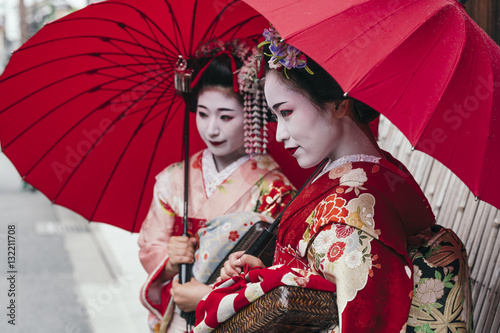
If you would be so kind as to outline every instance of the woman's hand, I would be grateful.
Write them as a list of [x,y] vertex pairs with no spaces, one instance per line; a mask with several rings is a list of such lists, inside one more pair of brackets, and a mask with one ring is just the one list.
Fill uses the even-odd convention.
[[168,249],[169,259],[162,274],[162,278],[164,281],[172,279],[179,271],[179,264],[190,264],[194,262],[194,258],[195,248],[197,241],[195,237],[179,236],[174,236],[170,238],[168,245]]
[[244,254],[245,251],[239,251],[231,254],[228,260],[224,263],[224,267],[221,270],[220,276],[217,280],[217,282],[236,276],[241,273],[243,267],[246,263],[251,267],[257,266],[262,267],[266,267],[259,258],[249,255]]
[[209,293],[212,289],[210,286],[203,284],[195,279],[193,278],[189,281],[184,284],[180,284],[177,279],[172,282],[172,287],[170,293],[172,297],[174,302],[179,308],[185,312],[195,311],[198,304],[205,295]]

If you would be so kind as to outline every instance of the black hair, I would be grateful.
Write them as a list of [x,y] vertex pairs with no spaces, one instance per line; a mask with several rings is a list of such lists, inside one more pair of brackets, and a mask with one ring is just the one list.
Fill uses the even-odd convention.
[[[205,88],[214,87],[226,88],[233,89],[234,76],[231,65],[231,60],[226,54],[212,58],[205,58],[197,59],[191,66],[194,72],[194,78],[210,61],[210,63],[201,75],[196,85],[190,93],[185,93],[183,97],[190,112],[196,112],[198,96]],[[236,67],[239,68],[242,66],[242,62],[235,57]],[[243,98],[238,94],[234,94],[242,104],[243,104]]]
[[[344,92],[340,86],[332,76],[311,58],[306,55],[307,65],[314,74],[312,75],[304,69],[295,68],[284,71],[283,66],[277,71],[280,78],[286,82],[293,89],[309,98],[315,105],[322,109],[326,103],[344,100],[348,98],[344,96]],[[354,103],[355,114],[360,123],[368,123],[379,117],[379,112],[362,102],[351,98]],[[269,49],[264,51],[265,55],[270,53]],[[268,64],[269,56],[264,63]],[[270,70],[267,64],[266,72]]]

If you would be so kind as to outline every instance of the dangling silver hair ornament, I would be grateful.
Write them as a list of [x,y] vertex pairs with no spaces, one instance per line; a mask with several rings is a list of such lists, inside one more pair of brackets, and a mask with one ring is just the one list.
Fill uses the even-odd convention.
[[266,104],[262,84],[258,76],[261,69],[262,59],[262,55],[256,47],[252,47],[250,56],[243,59],[243,66],[239,69],[238,80],[239,88],[244,100],[244,146],[246,154],[265,154],[267,151],[268,136],[267,131],[267,118],[265,110]]
[[187,93],[191,92],[192,70],[187,68],[187,62],[185,58],[181,55],[179,55],[174,70],[174,84],[175,88],[178,93]]

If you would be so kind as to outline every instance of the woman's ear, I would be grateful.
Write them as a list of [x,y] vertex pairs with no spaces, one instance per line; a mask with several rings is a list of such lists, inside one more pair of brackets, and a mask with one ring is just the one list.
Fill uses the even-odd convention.
[[340,100],[332,102],[327,103],[327,108],[335,117],[339,119],[342,118],[348,114],[349,114],[350,100],[348,99],[344,99],[346,100]]

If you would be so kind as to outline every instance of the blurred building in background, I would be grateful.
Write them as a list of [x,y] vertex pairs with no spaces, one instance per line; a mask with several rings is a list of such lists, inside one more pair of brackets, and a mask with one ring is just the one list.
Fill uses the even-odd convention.
[[[80,0],[81,6],[75,6],[73,2],[65,0],[33,0],[30,2],[22,0],[10,0],[17,2],[14,11],[7,10],[6,0],[4,3],[4,10],[2,15],[0,15],[0,72],[2,72],[10,57],[10,54],[32,36],[47,23],[58,19],[72,12],[81,8],[89,2]],[[13,34],[8,31],[9,27],[6,23],[7,21],[7,15],[16,15],[18,24],[14,27],[10,26],[10,29],[16,29],[18,37],[12,38],[8,38]]]
[[7,51],[6,42],[7,44],[5,29],[5,17],[1,15],[0,20],[0,69],[1,69],[6,65],[7,57]]

